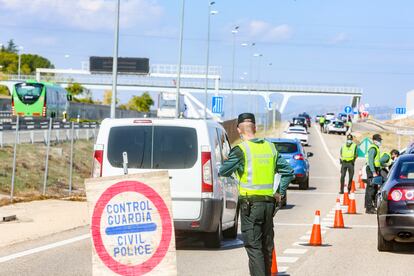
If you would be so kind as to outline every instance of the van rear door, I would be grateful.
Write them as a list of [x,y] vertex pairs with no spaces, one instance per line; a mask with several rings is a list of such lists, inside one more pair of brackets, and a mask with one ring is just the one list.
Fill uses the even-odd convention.
[[119,175],[123,174],[123,152],[128,153],[128,174],[139,172],[158,170],[168,170],[171,178],[170,185],[172,199],[173,215],[174,219],[195,219],[199,217],[201,206],[201,163],[199,156],[199,148],[196,129],[192,127],[184,127],[172,125],[147,124],[141,124],[122,126],[114,126],[110,129],[108,137],[108,146],[106,154],[108,164],[111,169],[105,171],[103,176],[107,176],[109,171],[109,175]]

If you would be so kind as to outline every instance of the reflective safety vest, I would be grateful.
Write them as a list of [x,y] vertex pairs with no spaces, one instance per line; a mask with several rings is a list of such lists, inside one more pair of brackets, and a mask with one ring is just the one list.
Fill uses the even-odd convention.
[[373,148],[377,149],[376,150],[376,154],[374,158],[374,165],[376,168],[380,168],[381,167],[380,158],[380,151],[378,146],[373,143],[369,146],[366,156],[367,162],[368,165],[368,159],[369,151]]
[[320,116],[319,123],[323,124],[325,121],[325,117],[322,116],[321,118]]
[[348,147],[347,145],[342,146],[341,151],[341,160],[344,161],[352,161],[354,160],[356,156],[355,155],[356,145],[357,144],[353,143]]
[[277,150],[272,143],[265,141],[261,143],[255,143],[250,141],[246,141],[238,145],[244,154],[244,170],[242,175],[239,175],[239,193],[241,196],[258,195],[262,195],[273,196],[273,188],[276,163]]
[[380,157],[380,161],[381,160],[386,157],[388,157],[387,161],[388,160],[386,163],[382,163],[382,167],[384,167],[384,168],[389,166],[390,165],[392,160],[391,157],[390,153],[386,152],[383,152]]

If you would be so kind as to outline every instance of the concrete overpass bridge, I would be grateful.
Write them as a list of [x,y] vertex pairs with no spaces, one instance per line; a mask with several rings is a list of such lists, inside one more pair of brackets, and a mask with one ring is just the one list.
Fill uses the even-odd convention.
[[[220,75],[217,67],[209,67],[208,88],[207,93],[215,95],[241,95],[260,96],[265,100],[266,106],[270,109],[271,96],[275,94],[282,95],[282,100],[277,105],[277,109],[283,114],[290,98],[301,96],[338,96],[350,98],[350,104],[354,107],[358,106],[363,93],[362,89],[357,87],[345,86],[307,85],[280,84],[260,83],[235,83],[233,86],[229,83],[224,82],[220,80]],[[12,85],[20,81],[28,79],[45,80],[60,84],[65,87],[71,83],[76,82],[81,84],[88,89],[103,90],[112,89],[112,78],[111,74],[94,74],[86,70],[58,69],[38,69],[36,75],[22,76],[19,81],[17,75],[5,75],[6,81],[0,81],[0,84],[8,86],[11,92]],[[122,91],[153,92],[177,92],[177,87],[175,80],[177,76],[176,65],[151,65],[151,72],[147,75],[118,75],[118,83],[117,90]],[[180,91],[186,95],[197,93],[205,93],[205,67],[201,66],[183,66]]]

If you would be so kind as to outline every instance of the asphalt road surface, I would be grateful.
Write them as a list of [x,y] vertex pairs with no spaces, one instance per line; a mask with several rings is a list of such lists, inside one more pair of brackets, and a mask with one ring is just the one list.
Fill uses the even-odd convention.
[[[381,253],[377,251],[377,232],[376,215],[365,215],[363,207],[364,190],[357,190],[357,215],[344,215],[346,229],[333,229],[329,228],[333,223],[333,211],[339,187],[339,147],[346,140],[344,136],[320,134],[315,128],[311,128],[310,145],[306,150],[315,153],[311,160],[311,171],[310,190],[300,191],[295,184],[288,191],[288,207],[279,211],[275,218],[275,240],[279,272],[286,275],[413,275],[414,244],[404,244],[394,253]],[[5,248],[0,248],[0,275],[91,275],[91,242],[87,234],[89,229],[85,227]],[[241,241],[224,241],[220,250],[206,250],[197,239],[189,238],[177,241],[177,258],[179,275],[248,275],[248,260]],[[323,246],[317,247],[307,246],[316,209],[321,211]],[[362,159],[357,165],[363,164]]]

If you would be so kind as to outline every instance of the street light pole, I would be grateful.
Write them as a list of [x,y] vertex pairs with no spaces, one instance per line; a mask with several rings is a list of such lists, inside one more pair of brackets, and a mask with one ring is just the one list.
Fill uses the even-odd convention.
[[20,81],[21,73],[21,52],[23,49],[22,45],[21,47],[20,45],[18,48],[18,78]]
[[116,109],[117,87],[117,66],[118,56],[119,34],[119,26],[120,4],[120,0],[117,0],[116,16],[115,21],[115,33],[114,46],[113,59],[112,86],[112,92],[111,109],[110,116],[112,119],[116,118]]
[[208,17],[207,36],[207,44],[206,63],[205,82],[205,91],[204,110],[204,119],[207,119],[207,112],[208,92],[208,88],[209,62],[209,58],[210,38],[210,19],[212,14],[214,15],[217,12],[213,13],[212,12],[211,8],[215,3],[214,1],[210,2],[209,0],[208,11]]
[[[263,55],[264,54],[254,54],[254,57],[258,57],[258,70],[256,82],[256,92],[258,92],[258,87],[260,79],[261,67],[261,59]],[[258,113],[258,96],[256,93],[255,102],[255,114],[257,118],[259,114]]]
[[179,45],[179,59],[177,73],[177,80],[176,105],[176,116],[174,117],[178,118],[180,114],[180,109],[179,111],[180,103],[180,96],[181,76],[182,59],[183,41],[184,22],[185,4],[185,0],[182,0],[181,20],[180,40]]
[[238,32],[239,26],[235,26],[233,30],[232,31],[233,37],[233,41],[232,60],[232,71],[231,90],[231,118],[234,118],[234,95],[233,91],[234,87],[234,83],[235,65],[235,39],[236,35]]

